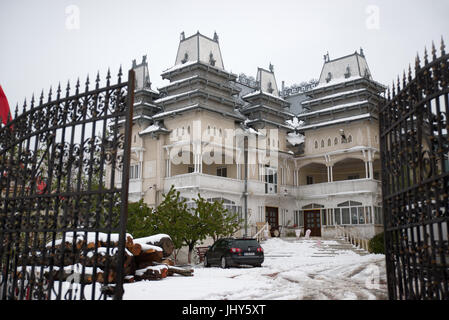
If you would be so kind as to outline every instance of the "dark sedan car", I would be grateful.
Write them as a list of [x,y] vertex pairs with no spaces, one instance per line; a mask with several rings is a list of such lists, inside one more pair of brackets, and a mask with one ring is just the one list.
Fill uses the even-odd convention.
[[240,239],[230,238],[224,238],[216,241],[209,249],[206,253],[204,259],[204,266],[208,267],[212,265],[218,265],[223,268],[226,268],[232,266],[247,265],[251,265],[256,267],[260,267],[264,260],[264,253],[262,248],[257,240],[253,239],[239,238]]

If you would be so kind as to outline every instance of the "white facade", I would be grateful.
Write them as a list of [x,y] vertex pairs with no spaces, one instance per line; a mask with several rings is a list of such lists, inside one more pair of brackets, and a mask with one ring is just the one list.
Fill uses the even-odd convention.
[[[363,238],[370,238],[381,230],[382,224],[379,206],[381,201],[378,125],[374,105],[382,86],[373,81],[364,56],[358,53],[344,58],[325,62],[318,86],[306,94],[310,97],[302,104],[308,111],[297,116],[300,121],[292,122],[294,116],[289,110],[288,98],[280,95],[272,64],[268,69],[258,68],[255,84],[251,86],[237,82],[237,76],[225,70],[217,36],[212,39],[198,33],[187,38],[182,34],[174,66],[164,71],[162,77],[171,81],[169,85],[159,88],[160,95],[151,90],[149,79],[140,82],[146,83],[136,96],[131,165],[130,201],[145,200],[150,206],[156,206],[173,184],[185,199],[195,198],[199,192],[202,197],[211,200],[222,199],[228,209],[239,213],[242,218],[247,217],[248,235],[254,235],[262,224],[267,222],[284,236],[298,228],[313,228],[318,236],[329,237],[335,235],[335,224],[351,228]],[[248,150],[248,170],[245,176],[244,150]],[[301,137],[292,142],[291,134]],[[135,68],[147,67],[145,61]],[[245,136],[249,147],[244,147]]]

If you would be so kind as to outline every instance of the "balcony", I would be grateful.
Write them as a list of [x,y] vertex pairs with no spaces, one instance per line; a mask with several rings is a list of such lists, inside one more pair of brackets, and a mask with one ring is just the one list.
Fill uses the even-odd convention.
[[214,191],[223,193],[240,194],[244,193],[244,181],[228,178],[198,173],[192,173],[188,174],[185,174],[168,177],[164,179],[164,189],[168,191],[173,184],[177,190],[188,189],[193,189],[197,188],[206,189],[210,191]]
[[360,179],[358,180],[350,180],[316,184],[299,186],[298,191],[298,195],[299,199],[314,199],[325,198],[332,195],[346,195],[366,193],[372,193],[376,194],[381,192],[381,184],[379,181],[368,179]]

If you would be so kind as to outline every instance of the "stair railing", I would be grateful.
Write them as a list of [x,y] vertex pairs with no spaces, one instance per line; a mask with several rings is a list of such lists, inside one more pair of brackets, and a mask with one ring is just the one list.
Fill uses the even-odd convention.
[[263,236],[262,232],[266,230],[268,233],[269,231],[269,223],[267,222],[252,238],[256,239],[260,242],[262,240]]
[[367,251],[369,251],[369,241],[370,240],[361,238],[357,235],[356,235],[350,230],[338,225],[335,226],[336,230],[336,236],[339,236],[344,237],[345,240],[353,245],[358,247]]

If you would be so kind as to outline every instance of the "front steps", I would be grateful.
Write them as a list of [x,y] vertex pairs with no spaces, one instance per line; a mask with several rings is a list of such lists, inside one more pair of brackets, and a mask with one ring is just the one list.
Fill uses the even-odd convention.
[[[312,257],[334,257],[338,255],[342,251],[352,251],[356,253],[361,256],[364,256],[370,254],[367,250],[356,246],[347,241],[345,238],[323,239],[319,237],[311,237],[310,239],[306,239],[302,237],[303,238],[298,239],[294,238],[280,238],[283,240],[289,242],[299,242],[306,241],[311,242],[313,241],[318,248],[318,252],[316,252]],[[286,252],[279,252],[272,255],[266,255],[266,257],[271,257],[275,258],[280,257],[289,257],[294,253]],[[337,242],[335,243],[327,243],[330,241]],[[260,243],[263,244],[263,241]]]

